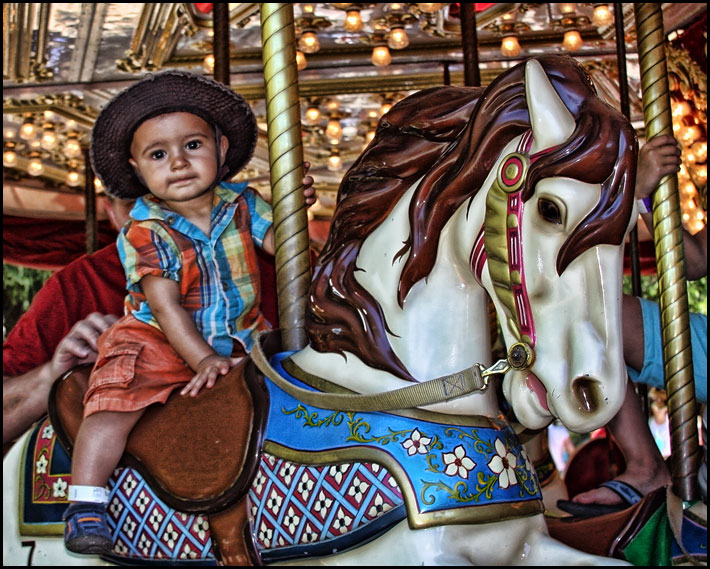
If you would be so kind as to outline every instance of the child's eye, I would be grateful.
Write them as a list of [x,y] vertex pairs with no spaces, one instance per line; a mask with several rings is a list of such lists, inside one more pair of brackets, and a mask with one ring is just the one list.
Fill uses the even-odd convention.
[[162,150],[156,150],[150,154],[150,157],[155,160],[163,159],[162,158],[166,155],[164,151]]
[[193,150],[197,149],[202,145],[201,141],[197,140],[192,140],[187,143],[186,147],[191,150]]

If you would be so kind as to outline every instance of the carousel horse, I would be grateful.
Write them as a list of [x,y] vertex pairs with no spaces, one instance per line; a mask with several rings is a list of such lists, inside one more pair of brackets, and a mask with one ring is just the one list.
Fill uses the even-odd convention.
[[[188,427],[175,425],[174,432],[141,426],[126,454],[171,508],[208,518],[216,557],[226,564],[249,562],[307,564],[558,564],[620,564],[624,561],[581,553],[548,537],[538,480],[495,389],[503,375],[502,391],[518,423],[529,429],[541,429],[556,417],[572,430],[586,433],[609,422],[623,402],[626,378],[621,339],[621,294],[623,243],[634,217],[635,134],[626,118],[598,98],[586,72],[570,57],[548,56],[523,62],[502,74],[486,88],[433,87],[404,99],[380,120],[375,138],[343,179],[328,240],[314,267],[306,318],[309,345],[297,351],[283,352],[277,331],[262,335],[240,372],[249,388],[236,398],[254,401],[252,413],[223,408],[221,414],[206,401],[228,396],[232,373],[193,400],[175,397],[149,417],[192,415]],[[493,362],[488,297],[495,305],[507,354]],[[54,413],[53,426],[70,434],[76,429],[66,412]],[[178,455],[171,467],[151,458],[165,446]],[[232,419],[241,414],[243,439],[232,444]],[[124,544],[118,498],[108,508],[116,510],[115,535]],[[213,484],[219,466],[230,471],[228,484]],[[245,557],[234,544],[247,541],[253,557]],[[165,475],[177,467],[180,477]]]

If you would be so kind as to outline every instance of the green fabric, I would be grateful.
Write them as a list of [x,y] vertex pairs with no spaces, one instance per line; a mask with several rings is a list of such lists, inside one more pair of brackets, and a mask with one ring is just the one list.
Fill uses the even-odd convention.
[[671,548],[673,540],[673,536],[664,506],[662,506],[650,517],[648,521],[623,551],[627,561],[637,566],[671,566]]

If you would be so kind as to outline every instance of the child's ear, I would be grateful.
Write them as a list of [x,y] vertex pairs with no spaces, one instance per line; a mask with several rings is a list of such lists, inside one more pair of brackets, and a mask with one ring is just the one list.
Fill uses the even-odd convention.
[[225,158],[226,160],[226,155],[229,148],[229,141],[226,135],[221,135],[220,142],[220,155],[222,164],[224,164]]
[[129,159],[129,163],[133,168],[135,174],[137,178],[143,185],[147,187],[147,185],[144,180],[144,179],[141,174],[137,163],[131,156]]

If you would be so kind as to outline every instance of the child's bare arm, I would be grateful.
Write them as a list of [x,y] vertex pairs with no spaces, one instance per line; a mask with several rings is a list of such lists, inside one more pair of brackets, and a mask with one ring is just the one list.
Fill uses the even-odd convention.
[[[655,191],[663,177],[675,174],[681,166],[681,150],[676,140],[670,135],[659,135],[645,144],[639,151],[635,197],[641,199],[648,197]],[[683,241],[686,260],[686,275],[689,280],[695,280],[707,275],[707,226],[694,235],[683,229]],[[653,236],[653,217],[651,213],[645,213],[640,216]]]
[[190,382],[181,390],[181,394],[188,394],[195,396],[203,386],[212,387],[219,376],[228,373],[229,369],[241,359],[219,356],[198,331],[190,315],[180,304],[179,284],[171,279],[148,275],[141,278],[141,284],[152,311],[169,343],[196,373]]

